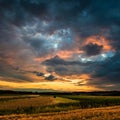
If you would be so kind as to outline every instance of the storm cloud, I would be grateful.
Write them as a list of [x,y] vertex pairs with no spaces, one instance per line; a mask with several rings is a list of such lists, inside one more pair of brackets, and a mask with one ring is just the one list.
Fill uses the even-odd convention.
[[[120,56],[120,16],[120,0],[113,1],[115,0],[68,0],[23,0],[0,0],[0,76],[1,80],[5,81],[28,82],[33,82],[37,81],[41,82],[45,80],[53,82],[58,78],[57,75],[62,79],[62,77],[75,75],[79,76],[85,74],[89,76],[89,80],[87,77],[87,85],[95,86],[98,88],[102,88],[105,90],[119,90],[118,86],[120,83],[119,79],[120,77],[120,70],[119,66]],[[50,74],[50,76],[45,77],[46,74]],[[34,73],[32,71],[38,71]]]
[[87,55],[90,56],[97,55],[101,53],[103,46],[102,45],[92,44],[94,43],[90,43],[85,46],[83,47],[85,48],[83,48]]

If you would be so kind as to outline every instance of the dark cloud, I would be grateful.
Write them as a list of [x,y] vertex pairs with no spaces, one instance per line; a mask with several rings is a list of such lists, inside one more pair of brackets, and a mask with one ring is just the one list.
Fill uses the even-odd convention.
[[36,75],[39,76],[44,76],[44,73],[38,72],[36,72]]
[[83,49],[89,57],[90,56],[91,56],[100,54],[102,51],[103,46],[101,45],[99,45],[95,43],[90,43],[86,45],[83,47]]
[[[120,10],[118,6],[119,6],[120,2],[119,0],[117,0],[115,3],[114,0],[112,0],[109,2],[106,0],[97,0],[99,1],[94,1],[94,3],[92,3],[90,10],[90,12],[93,16],[95,20],[95,22],[98,26],[107,27],[105,26],[109,27],[111,25],[115,24],[119,24],[118,19],[120,19],[120,16],[118,15]],[[96,10],[97,8],[97,12]]]
[[88,62],[84,64],[79,61],[68,61],[61,58],[57,55],[55,56],[54,57],[49,59],[42,62],[42,64],[49,65],[47,66],[51,65],[49,66],[62,65],[67,65],[65,66],[74,65],[78,65],[85,66],[91,64],[91,62]]
[[102,62],[98,64],[95,64],[91,67],[94,67],[94,71],[91,74],[91,78],[92,79],[88,80],[88,84],[93,85],[99,88],[102,88],[108,90],[110,89],[115,90],[119,88],[120,82],[120,66],[119,68],[120,64],[119,59],[120,59],[120,55],[118,52],[115,56],[110,59],[109,59],[106,61]]
[[55,72],[60,75],[73,75],[77,74],[77,75],[79,74],[88,73],[93,71],[93,67],[92,69],[91,67],[93,63],[89,62],[85,63],[83,63],[79,61],[67,61],[62,59],[58,56],[56,56],[52,58],[43,62],[42,64],[47,65],[47,71],[53,73],[51,72]]
[[45,77],[45,80],[52,81],[56,80],[56,78],[52,75],[48,75],[50,76]]
[[[110,81],[114,83],[115,81],[119,82],[119,80],[120,74],[119,76],[120,68],[120,62],[119,61],[120,55],[118,52],[115,56],[110,59],[99,64],[96,68],[97,68],[94,74],[92,75],[95,77],[101,77]],[[119,79],[116,79],[117,78]]]
[[[90,74],[91,78],[87,84],[96,85],[101,87],[105,85],[114,84],[117,90],[120,83],[119,78],[120,70],[119,66],[120,56],[119,57],[120,46],[119,42],[120,38],[120,1],[118,0],[95,0],[51,0],[0,0],[0,57],[0,76],[5,77],[9,77],[17,79],[29,81],[27,77],[21,73],[20,69],[32,69],[31,72],[39,68],[40,70],[40,66],[46,66],[47,72],[55,72],[60,75],[71,75],[75,74],[79,75],[84,74]],[[110,58],[103,50],[105,44],[100,40],[101,45],[94,43],[85,44],[87,39],[92,36],[100,36],[104,37],[107,42],[112,48],[111,50],[107,51],[108,52],[114,51],[116,55]],[[65,61],[62,56],[66,55],[68,53],[62,53],[60,57],[55,55],[62,51],[72,52],[69,56]],[[49,59],[41,63],[37,63],[35,60],[38,58],[44,59],[48,57]],[[55,80],[54,76],[51,75],[45,78],[47,80]],[[44,73],[40,72],[42,71],[34,73],[38,76],[44,76]],[[83,50],[87,55],[80,53],[80,50]],[[89,61],[85,61],[86,59],[90,59]],[[15,67],[19,65],[21,67]],[[96,56],[98,58],[93,58]],[[102,57],[103,54],[104,60]],[[110,87],[106,88],[109,89]]]
[[5,61],[1,61],[0,59],[0,76],[4,79],[0,79],[3,80],[7,81],[22,82],[27,82],[25,81],[29,82],[33,82],[33,80],[28,77],[17,68],[19,67],[14,67],[6,62]]
[[42,40],[36,39],[32,39],[34,40],[30,40],[29,42],[32,47],[37,50],[39,50],[42,46],[42,42],[43,44]]
[[21,4],[25,10],[33,14],[34,15],[42,18],[43,16],[45,18],[47,16],[48,10],[48,4],[47,4],[43,1],[38,1],[36,2],[32,0],[29,1],[23,0],[21,2]]
[[[85,0],[75,0],[77,1],[69,0],[71,1],[63,0],[65,1],[53,0],[52,2],[48,0],[44,1],[44,0],[39,1],[37,0],[36,1],[32,0],[28,1],[24,0],[18,1],[20,0],[12,0],[12,2],[8,0],[5,1],[1,0],[1,9],[3,16],[3,20],[6,20],[16,25],[19,24],[21,28],[21,26],[29,23],[31,24],[35,22],[34,19],[38,18],[40,20],[38,21],[45,20],[47,16],[47,22],[51,21],[53,22],[48,29],[47,33],[48,32],[54,31],[58,29],[63,28],[69,27],[71,28],[81,36],[79,37],[86,38],[92,35],[102,34],[101,33],[104,28],[105,29],[110,29],[111,30],[115,28],[111,27],[115,25],[119,26],[119,18],[120,20],[119,13],[119,6],[120,2],[118,1],[114,2],[113,0],[109,1],[97,0],[98,1],[89,0],[83,1]],[[109,33],[108,37],[111,36]],[[13,9],[9,9],[9,7],[11,8]],[[19,9],[19,11],[17,10],[15,9]],[[116,35],[111,35],[114,36],[115,37]],[[116,42],[114,43],[118,45]]]
[[63,64],[67,64],[67,62],[62,59],[58,56],[56,56],[43,62],[43,64],[50,65],[56,65],[61,64],[59,65]]

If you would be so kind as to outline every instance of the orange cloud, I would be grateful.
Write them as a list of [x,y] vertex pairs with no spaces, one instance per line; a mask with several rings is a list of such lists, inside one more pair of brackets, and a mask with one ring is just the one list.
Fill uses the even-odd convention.
[[83,75],[78,75],[64,76],[64,78],[62,79],[66,80],[66,81],[71,83],[72,84],[78,85],[76,84],[80,83],[82,85],[87,86],[88,80],[90,77],[90,75],[88,74],[81,74]]
[[53,57],[53,55],[49,55],[51,54],[47,55],[43,57],[38,57],[34,58],[34,61],[38,62],[42,62],[46,60],[47,59],[49,59]]
[[79,54],[83,52],[77,49],[75,49],[73,50],[69,51],[71,50],[62,50],[57,53],[57,55],[64,59],[68,59],[69,58],[74,54]]
[[34,61],[38,62],[42,62],[53,57],[57,55],[61,58],[64,59],[68,59],[74,54],[79,54],[83,52],[84,51],[82,51],[78,49],[73,49],[75,50],[60,50],[53,54],[50,54],[43,57],[38,57],[34,58]]
[[113,50],[111,45],[110,45],[108,40],[103,36],[91,36],[87,38],[84,44],[95,43],[99,45],[103,45],[103,49],[104,51],[108,51]]

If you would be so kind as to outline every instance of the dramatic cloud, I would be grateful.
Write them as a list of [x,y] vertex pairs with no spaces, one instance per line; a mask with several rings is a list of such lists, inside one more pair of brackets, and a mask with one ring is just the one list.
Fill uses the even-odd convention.
[[103,62],[98,65],[97,64],[97,68],[96,71],[92,74],[93,80],[92,79],[91,83],[95,84],[94,82],[98,81],[97,82],[96,86],[97,84],[99,85],[103,80],[103,84],[105,85],[108,84],[109,86],[109,84],[114,86],[118,85],[116,86],[119,86],[119,82],[120,76],[119,71],[120,73],[120,63],[119,61],[120,55],[119,53],[115,55],[115,56],[108,60]]
[[52,81],[56,79],[53,75],[48,75],[50,76],[44,78],[47,80]]
[[83,48],[87,55],[90,56],[97,55],[101,53],[103,46],[102,45],[92,44],[94,43],[90,43],[85,46],[83,47],[85,48]]
[[90,62],[92,61],[87,62],[77,61],[69,61],[61,59],[59,56],[55,56],[55,57],[50,59],[43,62],[43,64],[47,65],[47,68],[48,72],[52,73],[53,72],[55,71],[57,74],[62,76],[69,75],[74,75],[78,74],[76,75],[81,75],[85,73],[89,73],[95,69],[91,67],[94,63]]
[[[64,90],[64,84],[62,89],[59,83],[64,81],[68,84],[73,86],[73,91],[80,89],[81,86],[86,88],[88,88],[84,86],[95,87],[90,90],[120,90],[118,86],[120,85],[119,77],[120,71],[119,65],[120,57],[120,34],[120,1],[109,0],[51,0],[0,0],[0,80],[3,84],[3,88],[6,88],[7,84],[6,82],[4,86],[3,81],[7,82],[28,83],[39,83],[46,82],[45,84],[47,89],[52,83],[59,82],[56,87],[51,86],[50,90],[51,89],[57,90],[57,86],[59,90]],[[10,88],[8,85],[8,89]]]

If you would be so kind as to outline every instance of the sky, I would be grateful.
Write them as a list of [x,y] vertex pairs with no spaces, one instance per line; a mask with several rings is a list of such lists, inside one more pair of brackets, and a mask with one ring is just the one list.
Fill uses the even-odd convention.
[[100,91],[105,91],[120,90],[120,23],[120,0],[0,0],[0,90],[12,90],[35,91]]

